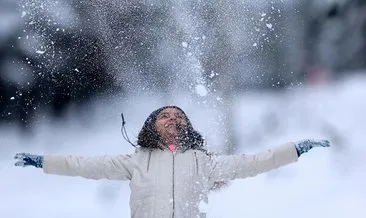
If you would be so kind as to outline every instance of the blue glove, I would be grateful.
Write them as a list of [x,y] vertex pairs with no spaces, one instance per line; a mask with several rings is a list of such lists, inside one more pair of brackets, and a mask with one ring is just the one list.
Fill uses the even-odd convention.
[[296,144],[295,146],[297,150],[298,156],[299,156],[307,152],[311,149],[315,147],[330,147],[330,142],[327,140],[319,140],[305,139],[307,140],[302,140],[295,143]]
[[26,153],[17,153],[14,158],[18,160],[15,164],[15,166],[20,166],[24,167],[29,166],[33,166],[37,168],[42,168],[43,166],[43,156],[30,154]]

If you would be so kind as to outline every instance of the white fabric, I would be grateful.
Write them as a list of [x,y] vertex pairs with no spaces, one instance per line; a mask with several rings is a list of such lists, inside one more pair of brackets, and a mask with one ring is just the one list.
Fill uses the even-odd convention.
[[210,155],[204,152],[196,150],[188,150],[183,153],[178,150],[174,154],[167,150],[156,149],[152,151],[145,149],[138,149],[135,154],[127,155],[84,157],[71,156],[49,155],[44,156],[44,162],[43,169],[45,173],[69,176],[79,176],[91,179],[130,180],[131,195],[130,199],[131,217],[136,218],[182,218],[205,217],[205,213],[200,213],[199,206],[201,201],[207,202],[207,194],[214,185],[214,181],[225,181],[253,176],[290,163],[297,161],[298,157],[294,143],[288,143],[254,155]]

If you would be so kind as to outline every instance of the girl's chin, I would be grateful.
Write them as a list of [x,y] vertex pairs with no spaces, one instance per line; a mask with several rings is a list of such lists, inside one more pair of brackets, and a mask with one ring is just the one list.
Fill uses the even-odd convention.
[[168,128],[166,132],[167,132],[168,135],[177,135],[178,134],[178,130],[175,128]]
[[175,140],[179,137],[178,136],[177,132],[167,132],[167,134],[162,138],[169,139],[169,142],[171,140]]
[[178,133],[176,132],[170,132],[166,135],[170,138],[174,138],[174,139],[178,138]]

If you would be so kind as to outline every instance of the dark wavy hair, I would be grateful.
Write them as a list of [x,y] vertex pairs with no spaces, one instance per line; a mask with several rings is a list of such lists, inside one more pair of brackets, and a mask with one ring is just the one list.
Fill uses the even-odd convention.
[[161,141],[159,134],[157,133],[155,125],[157,117],[161,111],[167,108],[175,108],[182,112],[186,119],[187,124],[186,135],[182,140],[179,145],[183,151],[190,150],[204,150],[204,139],[201,134],[194,129],[190,121],[183,110],[176,106],[164,106],[152,112],[145,121],[143,126],[138,135],[137,145],[143,148],[155,149],[159,149],[157,148],[163,149],[159,144]]

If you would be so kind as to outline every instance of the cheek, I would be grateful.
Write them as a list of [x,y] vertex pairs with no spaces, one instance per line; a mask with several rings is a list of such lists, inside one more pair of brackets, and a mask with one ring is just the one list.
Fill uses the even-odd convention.
[[159,134],[161,132],[163,128],[162,128],[163,126],[162,122],[157,121],[155,125],[156,130]]

